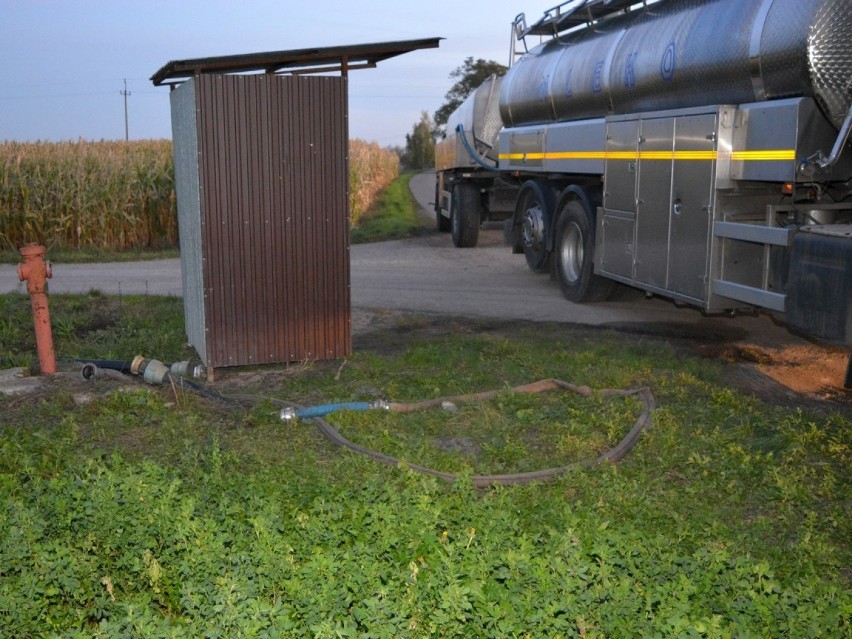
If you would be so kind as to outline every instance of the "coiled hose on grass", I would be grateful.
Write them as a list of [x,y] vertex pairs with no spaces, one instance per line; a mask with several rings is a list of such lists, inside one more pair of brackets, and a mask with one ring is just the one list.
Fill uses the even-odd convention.
[[[598,392],[604,397],[619,397],[636,396],[643,402],[643,409],[631,429],[617,445],[594,458],[557,467],[521,473],[490,475],[475,475],[470,478],[475,487],[484,487],[495,484],[506,485],[516,485],[550,480],[576,469],[594,466],[606,462],[616,463],[626,456],[637,443],[642,432],[650,425],[652,412],[655,407],[654,398],[648,387],[634,390],[602,389]],[[345,437],[320,414],[312,417],[319,431],[332,442],[381,463],[392,466],[398,466],[402,463],[399,459],[354,443]],[[439,398],[412,403],[387,403],[387,409],[396,412],[405,413],[438,407],[447,402],[458,402],[494,399],[505,389]],[[528,384],[507,389],[515,393],[536,393],[559,389],[569,390],[587,397],[593,396],[593,391],[589,387],[576,385],[556,379],[546,379]],[[262,398],[251,395],[220,395],[216,398],[238,403],[247,402],[267,401],[280,408],[301,408],[291,402],[270,398]],[[405,462],[406,467],[416,472],[451,482],[458,480],[458,474],[441,471],[417,464]],[[198,385],[181,383],[191,389]]]

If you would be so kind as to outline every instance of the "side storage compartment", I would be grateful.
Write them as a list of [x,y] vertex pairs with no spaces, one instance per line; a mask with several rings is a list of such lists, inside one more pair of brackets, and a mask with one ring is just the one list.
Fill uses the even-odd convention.
[[719,107],[611,117],[607,119],[605,183],[602,209],[598,215],[598,231],[596,249],[596,272],[624,283],[703,307],[709,298],[711,234],[715,194]]

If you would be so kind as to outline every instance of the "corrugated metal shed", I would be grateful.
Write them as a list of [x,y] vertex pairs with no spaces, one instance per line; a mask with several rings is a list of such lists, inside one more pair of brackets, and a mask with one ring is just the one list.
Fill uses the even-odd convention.
[[[376,61],[418,48],[438,45],[438,39],[214,58],[169,63],[151,78],[158,85],[183,77],[171,93],[171,103],[186,329],[189,340],[210,372],[217,367],[340,358],[351,352],[349,268],[347,77],[350,62],[374,66]],[[268,71],[303,69],[329,71],[334,58],[340,75],[282,75]],[[233,74],[261,69],[268,73]]]

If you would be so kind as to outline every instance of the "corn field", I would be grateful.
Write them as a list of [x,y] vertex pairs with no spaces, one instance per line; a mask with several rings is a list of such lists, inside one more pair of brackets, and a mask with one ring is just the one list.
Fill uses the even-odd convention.
[[349,147],[350,181],[350,224],[355,227],[373,204],[381,191],[399,176],[399,159],[397,155],[387,149],[380,147],[376,142],[370,143],[358,139],[350,140]]
[[[50,248],[94,247],[121,250],[176,247],[178,243],[176,202],[171,142],[166,140],[128,142],[114,141],[88,142],[32,143],[0,142],[0,250],[13,250],[29,242],[38,242]],[[352,224],[357,224],[382,189],[398,176],[399,164],[397,155],[374,144],[354,139],[350,144],[350,207]]]
[[13,249],[28,242],[38,242],[50,247],[82,247],[89,246],[121,249],[176,246],[177,242],[177,227],[171,142],[161,140],[134,142],[93,142],[29,143],[3,142],[0,148],[0,248]]

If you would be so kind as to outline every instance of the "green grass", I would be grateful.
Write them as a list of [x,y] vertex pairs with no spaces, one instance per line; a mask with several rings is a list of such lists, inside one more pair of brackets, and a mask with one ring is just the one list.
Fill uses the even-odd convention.
[[[116,250],[94,247],[82,247],[78,249],[72,248],[48,248],[45,258],[51,262],[63,264],[76,263],[121,262],[176,258],[180,255],[178,248],[170,249]],[[0,250],[0,263],[7,264],[16,264],[22,261],[20,252],[16,250]]]
[[[60,363],[77,358],[113,360],[130,360],[136,355],[155,356],[169,362],[183,360],[195,354],[185,343],[181,299],[150,296],[106,296],[95,290],[86,295],[50,295],[49,306],[56,356]],[[35,351],[30,298],[25,294],[0,295],[0,366],[15,366],[34,367],[37,363]]]
[[[0,399],[0,626],[8,636],[137,637],[846,637],[852,632],[850,475],[852,429],[848,414],[837,410],[810,411],[772,406],[728,388],[723,365],[694,358],[663,340],[547,324],[533,325],[415,317],[355,339],[355,353],[345,361],[221,371],[215,388],[226,393],[250,393],[308,404],[377,398],[408,401],[510,386],[549,376],[597,388],[648,386],[658,400],[651,427],[621,464],[580,470],[550,483],[474,489],[470,473],[518,471],[588,458],[623,435],[640,409],[635,401],[554,393],[521,397],[504,390],[495,401],[461,404],[456,414],[435,410],[403,416],[381,412],[336,414],[329,419],[351,440],[415,462],[462,473],[451,485],[335,448],[308,421],[282,423],[269,401],[249,408],[230,407],[177,389],[104,379],[87,384],[72,375],[57,377],[37,396]],[[180,299],[52,295],[52,313],[68,327],[57,335],[57,348],[64,356],[123,358],[139,352],[165,360],[184,356]],[[28,319],[24,296],[1,297],[0,357],[15,359],[27,340],[9,327]],[[450,436],[474,444],[460,453],[437,444]]]
[[354,244],[383,241],[408,237],[415,235],[423,229],[424,225],[423,220],[419,218],[417,211],[417,205],[409,189],[409,184],[412,174],[408,173],[402,175],[391,183],[380,195],[377,204],[362,217],[358,225],[350,231],[350,240]]

